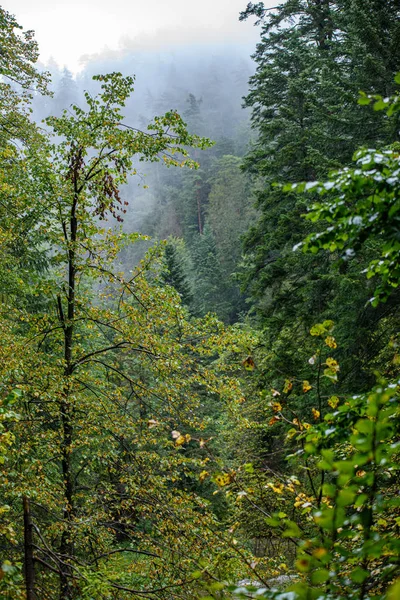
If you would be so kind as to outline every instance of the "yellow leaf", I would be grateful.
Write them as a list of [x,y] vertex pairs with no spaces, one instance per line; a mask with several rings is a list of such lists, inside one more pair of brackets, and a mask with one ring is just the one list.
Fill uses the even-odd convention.
[[186,436],[184,435],[179,435],[179,436],[175,441],[175,445],[178,446],[182,446],[185,442],[186,444]]
[[328,336],[325,340],[326,345],[330,348],[335,349],[337,348],[337,344],[335,338],[332,336]]
[[308,558],[300,558],[302,559],[298,559],[295,564],[297,569],[301,572],[308,572],[310,569],[311,562],[310,561]]
[[274,402],[272,403],[271,404],[271,408],[272,408],[274,412],[278,412],[282,410],[282,405],[278,402]]
[[199,477],[199,481],[202,482],[206,479],[205,478],[210,474],[205,470],[204,470],[200,473]]
[[249,356],[243,361],[243,365],[246,370],[250,370],[250,371],[254,370],[255,366],[255,364],[253,358],[250,356]]
[[333,396],[328,399],[328,404],[331,408],[335,409],[338,405],[339,403],[339,399],[337,396]]
[[233,477],[228,473],[221,473],[215,476],[215,481],[219,487],[223,487],[230,484],[233,479]]
[[339,371],[340,369],[340,368],[336,360],[330,357],[326,359],[326,365],[331,369],[334,371]]
[[320,411],[316,410],[318,409],[312,408],[312,411],[314,419],[317,420],[320,416]]
[[267,483],[267,487],[268,487],[278,494],[282,494],[284,490],[285,486],[281,483],[277,483],[275,484],[271,482]]
[[313,552],[313,556],[318,559],[320,559],[324,557],[327,553],[327,551],[325,548],[321,547],[320,548],[316,548]]
[[289,430],[286,435],[287,439],[292,439],[298,433],[296,429],[293,428]]
[[304,380],[303,383],[303,392],[306,393],[310,390],[312,389],[312,387],[309,382],[310,381]]
[[284,389],[283,388],[284,393],[288,393],[293,387],[293,383],[289,380],[285,380]]

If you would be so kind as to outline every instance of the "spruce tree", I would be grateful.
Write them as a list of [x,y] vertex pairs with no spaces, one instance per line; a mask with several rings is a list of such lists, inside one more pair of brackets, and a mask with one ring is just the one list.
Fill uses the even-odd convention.
[[165,268],[162,273],[162,280],[168,285],[174,287],[181,297],[183,305],[190,306],[193,299],[192,291],[185,272],[182,257],[180,257],[176,246],[170,239],[165,247],[164,259],[165,261]]
[[[275,11],[267,11],[262,4],[249,5],[242,18],[255,14],[262,24],[261,39],[253,56],[257,64],[256,74],[250,79],[250,90],[244,104],[252,110],[252,127],[257,130],[257,141],[245,159],[244,169],[255,177],[257,206],[261,217],[250,229],[245,239],[246,260],[244,277],[245,283],[252,293],[260,302],[259,306],[263,314],[281,315],[284,320],[294,312],[298,313],[304,305],[305,295],[315,295],[316,291],[303,287],[311,282],[304,280],[303,273],[318,268],[309,258],[292,258],[292,249],[305,235],[305,226],[300,218],[305,207],[292,195],[282,193],[273,183],[314,179],[339,162],[332,147],[332,125],[325,115],[326,107],[321,108],[321,98],[330,96],[335,83],[325,77],[333,60],[329,49],[334,47],[332,2],[312,3],[290,1],[285,3]],[[347,142],[343,136],[340,141],[336,139],[334,146],[339,147]]]
[[246,106],[252,109],[252,124],[257,133],[256,143],[245,158],[244,169],[255,177],[257,203],[261,216],[245,237],[246,266],[244,277],[245,284],[258,300],[263,318],[280,317],[284,320],[295,314],[306,319],[311,317],[309,307],[318,308],[316,318],[325,311],[334,293],[334,277],[328,259],[293,255],[292,249],[312,227],[300,218],[307,208],[303,201],[274,187],[275,182],[311,181],[327,174],[331,168],[348,164],[356,147],[369,144],[376,140],[387,143],[396,138],[397,127],[388,126],[382,116],[356,105],[359,89],[379,91],[384,94],[392,89],[395,63],[400,62],[399,23],[400,9],[397,2],[314,0],[310,2],[299,0],[288,0],[278,7],[268,10],[262,3],[250,4],[240,18],[256,16],[261,27],[261,39],[253,56],[257,66],[256,73],[250,80],[250,91],[245,100]]
[[[364,359],[370,346],[378,354],[373,337],[381,315],[364,309],[369,293],[359,275],[360,265],[342,264],[339,270],[328,254],[306,255],[292,250],[308,234],[320,226],[302,219],[309,201],[290,193],[285,193],[274,183],[310,182],[326,175],[334,168],[349,164],[356,147],[390,143],[397,139],[398,125],[388,123],[381,114],[357,105],[359,90],[389,93],[393,89],[395,65],[400,63],[399,24],[400,8],[397,2],[337,0],[288,0],[274,9],[266,9],[262,3],[250,4],[240,18],[256,17],[261,28],[261,38],[253,57],[257,65],[245,103],[252,111],[252,124],[257,133],[257,140],[245,159],[244,169],[253,176],[259,218],[246,234],[244,242],[245,258],[243,283],[256,300],[268,348],[279,337],[283,327],[291,326],[293,332],[280,347],[281,354],[287,357],[293,337],[303,340],[312,324],[327,318],[342,319],[347,327],[341,347],[347,361],[346,370],[352,374],[356,389],[365,380]],[[362,340],[355,329],[359,314],[363,315]],[[368,260],[363,254],[357,260]],[[284,357],[281,368],[288,364]],[[393,306],[389,310],[391,314],[397,309]]]

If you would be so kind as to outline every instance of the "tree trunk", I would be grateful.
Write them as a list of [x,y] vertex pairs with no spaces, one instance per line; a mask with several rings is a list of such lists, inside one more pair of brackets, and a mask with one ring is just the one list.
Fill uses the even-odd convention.
[[65,528],[61,536],[60,551],[62,566],[60,577],[60,600],[71,600],[72,596],[72,570],[68,563],[68,559],[73,557],[74,550],[72,526],[70,524],[73,517],[73,478],[71,460],[71,449],[73,428],[72,421],[71,407],[68,402],[68,391],[65,391],[66,399],[63,401],[61,409],[62,413],[63,436],[62,459],[62,471],[65,489],[65,506],[63,512],[64,526]]
[[26,600],[35,600],[36,596],[34,588],[34,568],[33,545],[33,528],[30,511],[30,503],[28,498],[24,495],[23,500],[24,532],[24,569],[26,592]]
[[76,212],[79,196],[77,189],[77,182],[80,157],[80,152],[78,152],[75,163],[74,172],[74,183],[75,193],[70,216],[70,246],[68,252],[68,273],[67,318],[65,320],[61,304],[59,308],[61,322],[64,332],[64,376],[65,380],[62,400],[60,408],[63,440],[62,441],[62,472],[64,483],[65,505],[63,512],[64,528],[60,543],[60,553],[63,564],[60,575],[60,589],[59,600],[71,600],[73,596],[73,572],[67,561],[73,558],[74,549],[72,520],[74,516],[74,488],[72,462],[72,446],[74,427],[74,408],[71,396],[71,378],[73,370],[73,352],[74,332],[76,273],[76,246],[78,223],[76,216]]

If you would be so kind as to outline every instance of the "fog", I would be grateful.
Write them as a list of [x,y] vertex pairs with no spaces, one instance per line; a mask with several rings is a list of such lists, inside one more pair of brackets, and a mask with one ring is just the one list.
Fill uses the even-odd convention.
[[18,21],[26,29],[34,29],[39,45],[42,61],[47,62],[52,56],[61,67],[67,66],[74,73],[82,70],[91,56],[105,52],[122,53],[138,48],[159,48],[167,44],[185,45],[192,43],[206,45],[212,43],[255,43],[257,36],[251,22],[239,23],[238,18],[240,11],[244,10],[247,4],[246,0],[204,0],[200,3],[195,3],[184,0],[152,0],[152,2],[117,0],[110,2],[103,0],[38,0],[33,3],[29,0],[5,0],[2,4],[5,9],[16,14]]
[[[241,161],[251,142],[252,134],[249,111],[243,108],[243,99],[248,91],[248,82],[255,69],[251,57],[259,31],[249,23],[238,23],[239,10],[245,8],[245,3],[229,8],[230,19],[226,22],[220,18],[226,3],[216,3],[218,10],[207,17],[214,27],[205,27],[204,16],[185,9],[180,18],[160,24],[160,14],[155,15],[154,30],[143,30],[132,35],[130,28],[121,20],[118,45],[93,49],[80,59],[80,69],[73,69],[73,60],[69,60],[70,70],[65,67],[59,48],[55,45],[54,57],[41,61],[40,67],[51,72],[53,98],[37,96],[33,100],[34,117],[39,123],[49,115],[59,115],[75,104],[85,109],[84,91],[88,90],[92,95],[100,91],[100,84],[92,80],[93,75],[116,71],[135,76],[135,90],[123,111],[125,123],[144,130],[153,117],[176,109],[187,124],[189,132],[207,137],[215,142],[212,148],[203,151],[195,150],[193,156],[200,165],[199,170],[167,168],[163,162],[149,164],[135,160],[134,165],[138,173],[121,189],[121,197],[129,204],[121,227],[128,232],[137,231],[151,237],[152,241],[131,245],[121,257],[121,268],[126,271],[131,270],[143,256],[149,245],[159,240],[173,240],[189,282],[193,298],[192,309],[196,315],[214,311],[224,320],[233,322],[245,307],[238,285],[231,277],[240,260],[240,238],[254,217],[253,199],[240,168]],[[233,30],[244,26],[252,34],[234,35]],[[109,225],[121,225],[110,217]],[[190,17],[189,27],[182,22]],[[76,38],[70,35],[71,48]],[[221,231],[222,221],[227,226]]]
[[[45,67],[51,71],[54,98],[37,97],[34,101],[34,113],[36,120],[40,121],[51,114],[58,114],[75,103],[84,107],[83,91],[88,90],[92,93],[99,91],[99,84],[92,81],[93,74],[119,71],[136,77],[135,91],[125,108],[126,122],[135,127],[145,128],[152,117],[172,109],[177,110],[188,123],[190,131],[210,138],[216,142],[215,148],[198,155],[200,164],[208,160],[207,155],[218,155],[221,143],[228,154],[243,155],[250,137],[248,112],[242,108],[243,97],[247,91],[249,77],[254,70],[250,55],[252,48],[249,44],[220,44],[198,44],[174,44],[164,45],[163,50],[134,47],[121,53],[107,52],[91,57],[82,71],[74,76],[68,69],[63,69],[52,60]],[[156,201],[153,183],[155,166],[140,163],[139,168],[142,177],[132,180],[124,194],[130,202],[130,212],[125,219],[135,231],[143,226],[143,221],[153,209]],[[195,99],[197,115],[190,114],[190,98]],[[143,190],[143,175],[149,190]],[[162,172],[161,176],[170,177],[161,166]]]

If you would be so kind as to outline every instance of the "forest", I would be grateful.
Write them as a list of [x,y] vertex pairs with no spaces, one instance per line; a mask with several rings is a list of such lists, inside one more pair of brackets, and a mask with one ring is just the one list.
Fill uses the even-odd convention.
[[380,600],[400,599],[400,6],[398,0],[280,0],[277,6],[245,2],[238,19],[254,23],[260,38],[256,46],[184,47],[157,55],[147,50],[92,58],[75,76],[52,60],[42,65],[34,31],[0,6],[0,598],[7,600]]

